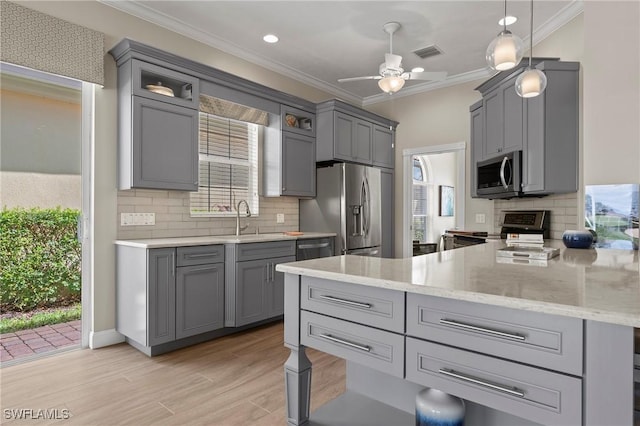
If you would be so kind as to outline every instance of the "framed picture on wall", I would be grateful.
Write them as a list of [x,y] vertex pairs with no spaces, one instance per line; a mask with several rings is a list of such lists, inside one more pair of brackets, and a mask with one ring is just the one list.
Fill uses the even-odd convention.
[[454,187],[443,185],[439,185],[439,216],[454,216]]

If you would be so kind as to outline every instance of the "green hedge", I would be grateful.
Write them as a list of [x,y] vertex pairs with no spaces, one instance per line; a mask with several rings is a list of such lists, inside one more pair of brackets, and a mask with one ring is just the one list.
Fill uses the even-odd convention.
[[81,247],[76,237],[77,221],[80,211],[72,209],[3,209],[0,213],[0,297],[2,310],[25,311],[41,307],[49,307],[79,301],[81,288]]

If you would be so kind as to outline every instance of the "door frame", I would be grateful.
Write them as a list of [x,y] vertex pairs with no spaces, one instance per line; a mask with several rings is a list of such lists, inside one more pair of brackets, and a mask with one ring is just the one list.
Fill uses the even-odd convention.
[[93,83],[82,82],[81,100],[81,202],[82,207],[80,227],[81,257],[81,305],[82,309],[81,320],[81,348],[88,348],[90,343],[90,333],[93,328],[93,303],[92,293],[94,278],[93,272],[94,210],[95,201],[93,188],[94,176],[94,164],[95,128],[94,124],[95,112],[95,87]]
[[412,160],[414,156],[455,152],[462,155],[457,155],[457,187],[455,201],[455,222],[457,228],[463,228],[465,221],[466,173],[465,174],[466,154],[466,142],[455,143],[422,147],[416,148],[404,149],[402,154],[403,170],[403,209],[402,232],[402,257],[412,257],[412,239],[411,235],[412,211],[412,195],[413,173]]

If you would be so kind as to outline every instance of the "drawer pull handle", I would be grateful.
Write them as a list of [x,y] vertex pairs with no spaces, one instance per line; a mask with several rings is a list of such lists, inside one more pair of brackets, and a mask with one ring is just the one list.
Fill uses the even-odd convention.
[[358,302],[349,300],[326,295],[320,295],[319,298],[330,301],[347,305],[352,306],[361,307],[369,309],[373,306],[369,303]]
[[218,255],[218,253],[203,253],[201,254],[187,254],[186,253],[185,258],[192,259],[208,257],[217,257]]
[[439,369],[439,373],[448,376],[489,388],[498,391],[522,398],[526,395],[521,391],[516,388],[512,387],[508,387],[482,380],[478,378],[459,373],[449,369]]
[[308,244],[302,244],[298,245],[298,248],[301,249],[310,249],[321,248],[325,248],[329,246],[329,242],[324,242],[326,243]]
[[513,333],[509,333],[482,327],[477,326],[456,321],[452,320],[444,319],[439,319],[440,324],[451,326],[467,330],[475,331],[484,333],[499,337],[517,340],[523,341],[527,338],[522,335]]
[[337,343],[341,344],[360,350],[364,351],[369,352],[371,351],[371,347],[354,343],[349,341],[334,337],[334,336],[327,334],[320,334],[320,337],[331,341]]

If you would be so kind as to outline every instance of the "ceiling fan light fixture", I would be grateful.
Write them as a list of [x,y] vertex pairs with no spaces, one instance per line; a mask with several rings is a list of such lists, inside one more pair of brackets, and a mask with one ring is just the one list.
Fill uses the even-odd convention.
[[392,94],[398,91],[403,87],[405,83],[404,79],[398,76],[386,76],[379,80],[378,83],[380,89],[387,93]]

